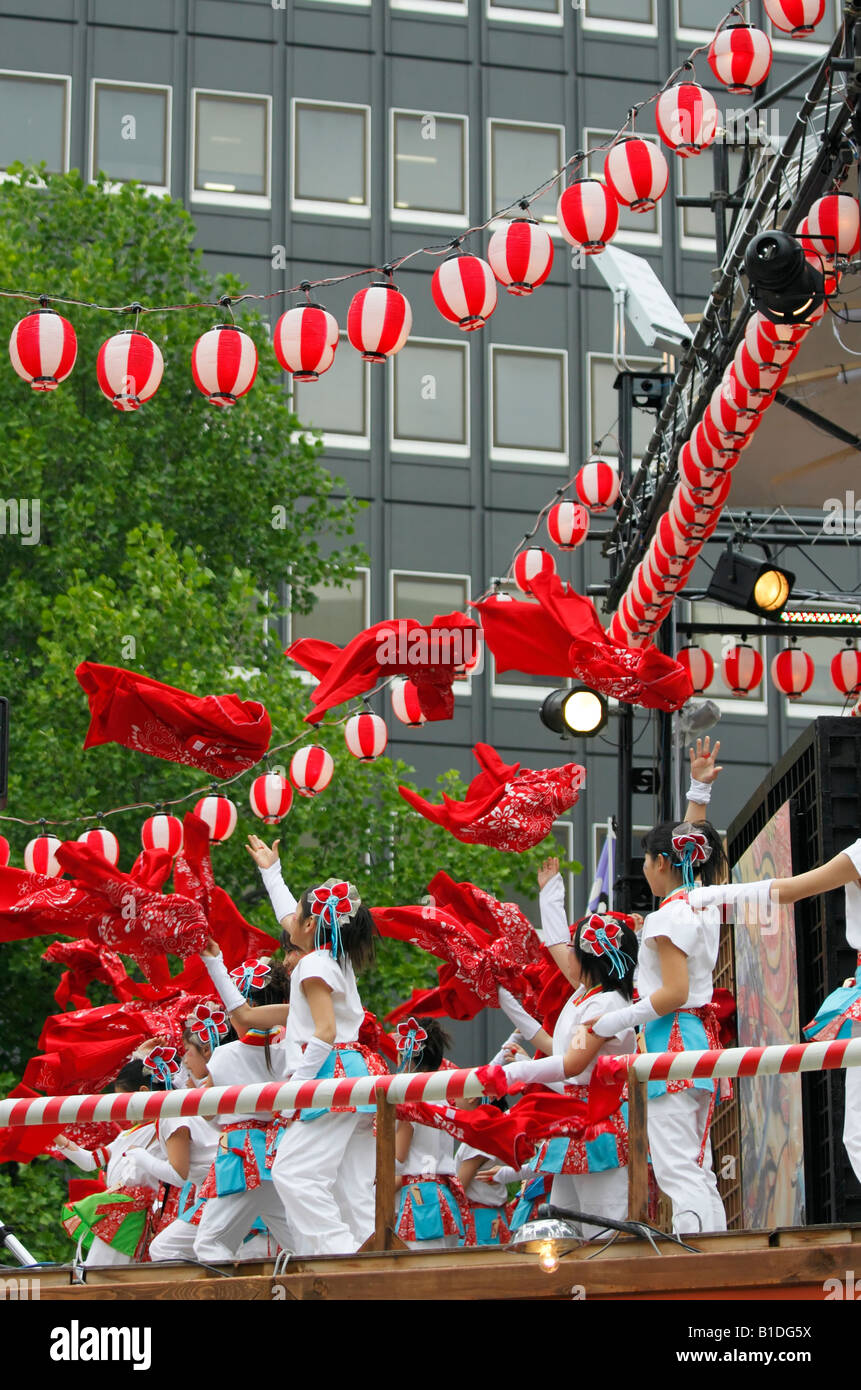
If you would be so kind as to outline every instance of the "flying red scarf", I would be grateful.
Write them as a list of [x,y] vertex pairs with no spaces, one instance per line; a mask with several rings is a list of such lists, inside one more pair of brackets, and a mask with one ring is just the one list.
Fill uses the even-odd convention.
[[464,800],[459,802],[443,794],[443,806],[433,805],[407,786],[399,786],[400,795],[425,818],[441,826],[462,842],[484,844],[500,850],[518,852],[534,847],[549,833],[555,820],[577,802],[579,790],[585,782],[585,768],[575,763],[537,771],[521,770],[519,764],[507,765],[490,745],[479,743],[474,746],[474,755],[482,770],[471,782]]
[[475,621],[461,612],[435,616],[428,627],[412,619],[383,621],[360,633],[344,648],[318,639],[302,639],[292,644],[284,654],[312,673],[319,681],[311,697],[314,708],[306,718],[309,723],[317,723],[326,711],[370,690],[382,680],[397,675],[406,675],[416,687],[421,711],[429,721],[452,718],[454,706],[452,683],[459,670],[477,655],[476,635],[479,630]]
[[242,700],[235,694],[199,697],[126,669],[85,662],[78,666],[76,675],[89,700],[91,722],[83,748],[114,742],[149,755],[201,769],[214,777],[228,777],[256,764],[265,754],[271,738],[271,721],[262,703]]
[[603,629],[593,603],[552,574],[530,579],[531,592],[537,603],[515,600],[499,602],[494,596],[472,605],[480,614],[485,639],[501,674],[512,669],[526,673],[577,679],[598,693],[643,707],[674,711],[687,701],[693,692],[690,675],[679,663],[648,645],[640,650],[619,645]]

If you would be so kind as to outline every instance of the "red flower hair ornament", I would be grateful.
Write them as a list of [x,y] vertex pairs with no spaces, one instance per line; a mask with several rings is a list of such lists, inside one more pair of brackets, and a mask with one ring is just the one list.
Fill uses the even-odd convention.
[[690,823],[685,822],[675,827],[672,833],[672,848],[677,857],[676,866],[681,868],[685,887],[691,890],[695,885],[692,865],[705,862],[711,857],[712,849],[704,832],[698,830]]
[[398,1025],[395,1032],[396,1047],[400,1056],[399,1071],[407,1071],[414,1058],[417,1062],[423,1051],[424,1044],[427,1040],[428,1035],[415,1018],[411,1017]]
[[200,1042],[209,1044],[213,1049],[218,1046],[221,1038],[228,1032],[229,1025],[225,1009],[203,1002],[197,1006],[187,1020],[187,1026],[189,1030]]
[[179,1062],[176,1048],[165,1046],[157,1046],[150,1051],[143,1060],[143,1068],[151,1073],[151,1089],[156,1075],[160,1076],[167,1090],[172,1089],[172,1079],[179,1069]]
[[[324,949],[328,946],[336,960],[342,953],[341,928],[347,924],[361,905],[361,899],[355,887],[347,881],[331,877],[309,893],[311,914],[316,919],[315,949]],[[329,940],[326,939],[326,928],[329,932]]]

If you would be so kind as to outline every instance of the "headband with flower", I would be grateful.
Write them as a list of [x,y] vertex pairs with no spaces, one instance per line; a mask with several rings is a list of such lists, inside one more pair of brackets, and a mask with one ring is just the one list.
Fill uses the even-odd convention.
[[704,832],[698,830],[690,823],[685,822],[676,826],[672,833],[672,847],[677,857],[676,866],[681,868],[685,887],[692,890],[695,886],[693,865],[706,862],[711,856],[712,848]]
[[[341,928],[349,922],[361,904],[361,900],[355,887],[345,880],[330,877],[320,886],[309,892],[311,914],[316,922],[315,949],[320,950],[328,946],[336,960],[342,953]],[[329,940],[324,936],[327,927],[329,931]]]
[[179,1070],[179,1064],[176,1048],[165,1046],[157,1046],[150,1051],[143,1060],[143,1068],[151,1073],[150,1086],[152,1090],[156,1074],[160,1076],[166,1089],[171,1090],[173,1083],[172,1078]]
[[215,1049],[219,1044],[221,1037],[227,1033],[229,1026],[226,1013],[222,1008],[203,1002],[196,1007],[187,1020],[187,1026],[189,1030],[199,1041],[204,1043],[208,1042],[211,1048]]
[[251,958],[246,960],[239,966],[230,971],[230,976],[244,996],[246,1001],[251,990],[261,988],[271,973],[271,967],[266,959],[258,958]]
[[408,1071],[413,1060],[418,1061],[421,1056],[428,1035],[415,1018],[411,1018],[397,1025],[395,1037],[397,1050],[400,1055],[398,1071]]
[[622,979],[633,963],[632,959],[621,947],[623,921],[608,914],[592,913],[586,920],[580,931],[579,945],[581,952],[599,957],[606,955],[610,965],[610,974]]

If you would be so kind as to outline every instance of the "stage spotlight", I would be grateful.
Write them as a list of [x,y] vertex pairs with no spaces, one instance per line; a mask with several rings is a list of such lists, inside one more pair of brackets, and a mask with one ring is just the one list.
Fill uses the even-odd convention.
[[707,599],[735,608],[743,609],[759,616],[778,616],[788,601],[795,578],[793,574],[768,562],[759,562],[735,553],[731,548],[720,556],[705,595]]
[[800,243],[790,235],[781,231],[767,231],[753,238],[745,251],[744,268],[750,283],[750,295],[753,306],[768,319],[777,323],[797,323],[805,321],[824,300],[824,274],[806,260]]
[[584,685],[553,691],[545,698],[540,711],[540,719],[548,729],[565,737],[575,735],[587,737],[597,734],[606,725],[608,714],[607,700]]
[[539,1265],[546,1273],[553,1273],[558,1267],[560,1258],[584,1243],[577,1226],[566,1220],[556,1219],[546,1219],[524,1223],[512,1236],[509,1248],[519,1253],[537,1256]]

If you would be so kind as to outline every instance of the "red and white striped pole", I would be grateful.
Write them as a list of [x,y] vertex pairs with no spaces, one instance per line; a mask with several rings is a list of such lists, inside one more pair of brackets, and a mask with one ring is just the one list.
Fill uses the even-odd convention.
[[676,1053],[644,1054],[627,1059],[638,1081],[706,1078],[751,1077],[836,1069],[861,1065],[861,1037],[842,1040],[726,1049],[719,1051],[707,1050]]

